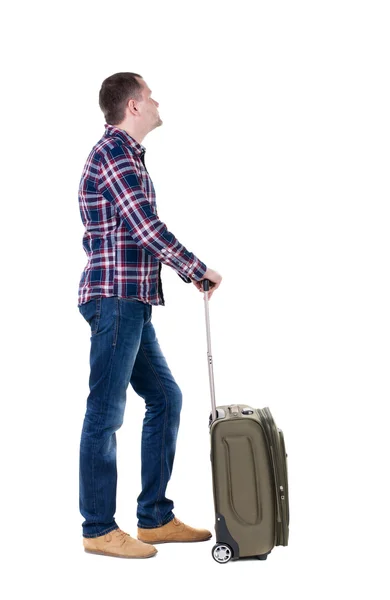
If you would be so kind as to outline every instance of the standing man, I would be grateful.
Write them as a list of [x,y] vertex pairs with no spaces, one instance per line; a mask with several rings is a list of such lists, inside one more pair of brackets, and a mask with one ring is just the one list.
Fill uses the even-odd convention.
[[[80,444],[80,511],[85,520],[82,524],[84,549],[88,552],[131,558],[150,557],[157,553],[154,543],[200,541],[211,539],[211,531],[189,527],[174,516],[174,504],[165,494],[173,466],[182,400],[182,393],[172,375],[159,345],[152,322],[152,306],[165,305],[160,274],[162,262],[172,267],[185,282],[192,283],[201,291],[203,278],[212,281],[209,299],[223,279],[183,246],[158,218],[154,186],[145,165],[145,148],[142,144],[144,137],[162,123],[156,102],[149,87],[140,75],[126,72],[113,75],[104,80],[99,95],[99,103],[106,121],[104,135],[92,149],[87,159],[79,185],[79,209],[85,229],[82,243],[88,259],[79,284],[78,308],[91,328],[89,393]],[[128,383],[145,401],[146,409],[142,430],[141,465],[142,490],[137,500],[138,535],[136,540],[120,529],[115,521],[117,473],[116,460],[116,432],[123,424]]]

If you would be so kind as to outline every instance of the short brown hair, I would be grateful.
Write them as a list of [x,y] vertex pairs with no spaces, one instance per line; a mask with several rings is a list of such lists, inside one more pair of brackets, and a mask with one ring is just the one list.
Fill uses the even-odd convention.
[[103,81],[99,94],[99,105],[104,115],[106,123],[115,125],[123,121],[125,117],[125,110],[127,102],[131,97],[141,102],[142,98],[142,87],[136,77],[142,78],[142,76],[135,73],[126,72],[122,72],[110,76]]

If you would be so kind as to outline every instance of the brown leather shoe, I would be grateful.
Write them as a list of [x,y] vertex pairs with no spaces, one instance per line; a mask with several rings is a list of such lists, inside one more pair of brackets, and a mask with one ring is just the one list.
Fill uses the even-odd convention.
[[147,529],[148,528],[138,528],[138,540],[149,543],[157,544],[157,543],[180,542],[194,542],[205,541],[211,538],[212,536],[211,532],[205,529],[195,529],[185,524],[175,517],[175,518],[168,523],[160,527]]
[[83,537],[83,543],[85,552],[110,556],[125,558],[146,558],[154,556],[158,550],[151,545],[137,540],[126,533],[119,528],[98,537],[90,538]]

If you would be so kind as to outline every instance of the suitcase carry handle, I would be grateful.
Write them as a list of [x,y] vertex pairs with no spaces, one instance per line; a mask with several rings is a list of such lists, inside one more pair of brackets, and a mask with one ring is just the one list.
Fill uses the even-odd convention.
[[204,294],[205,313],[206,321],[207,345],[207,355],[209,375],[210,387],[211,400],[212,414],[212,420],[210,424],[215,421],[217,417],[215,397],[215,389],[213,369],[213,364],[211,350],[210,324],[209,309],[209,303],[208,292],[210,288],[214,283],[207,279],[203,279],[202,282]]

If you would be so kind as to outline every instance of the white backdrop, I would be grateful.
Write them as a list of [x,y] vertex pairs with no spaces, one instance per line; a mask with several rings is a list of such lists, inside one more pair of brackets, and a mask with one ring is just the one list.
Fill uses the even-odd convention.
[[[129,597],[180,598],[200,596],[321,599],[361,596],[388,597],[388,493],[387,406],[389,398],[389,73],[388,2],[374,1],[321,1],[95,2],[68,4],[24,2],[3,11],[2,159],[3,335],[4,363],[2,436],[2,541],[7,598]],[[102,79],[120,70],[141,73],[159,102],[163,125],[144,139],[147,166],[156,188],[159,215],[183,245],[224,278],[209,304],[217,404],[240,402],[259,407],[269,406],[287,441],[291,518],[289,547],[276,547],[266,562],[248,560],[221,566],[210,557],[213,543],[161,545],[157,557],[140,562],[84,554],[78,500],[78,463],[79,441],[88,391],[90,332],[77,307],[77,287],[86,262],[77,197],[78,184],[87,154],[104,132],[104,119],[97,102]],[[168,488],[177,516],[189,524],[214,530],[208,427],[210,405],[203,296],[164,265],[162,273],[166,307],[154,307],[152,320],[169,365],[183,393],[183,408],[173,476]],[[124,426],[118,432],[118,489],[116,518],[120,527],[136,536],[136,498],[140,490],[140,439],[144,401],[129,388]]]

